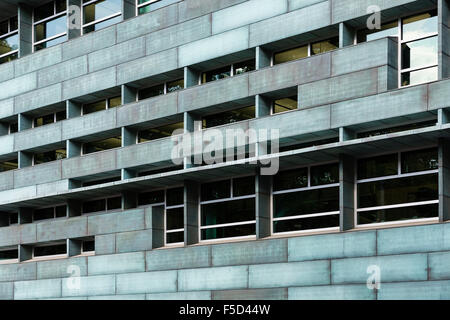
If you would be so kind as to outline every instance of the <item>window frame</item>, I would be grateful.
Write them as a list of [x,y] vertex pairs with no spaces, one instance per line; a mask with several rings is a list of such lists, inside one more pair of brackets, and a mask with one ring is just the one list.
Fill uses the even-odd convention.
[[[243,75],[251,72],[256,71],[256,60],[255,58],[252,58],[248,59],[244,59],[237,61],[234,62],[230,64],[226,64],[222,66],[211,68],[206,70],[202,70],[199,75],[198,84],[199,85],[203,85],[211,83],[215,83],[217,81],[223,80],[237,76]],[[228,66],[230,69],[230,76],[228,77],[216,80],[208,81],[203,82],[203,75],[206,73],[223,68],[227,68]],[[255,69],[243,73],[237,74],[234,73],[235,65],[242,63],[248,61],[254,61],[255,63]]]
[[[145,100],[154,98],[169,94],[178,91],[182,90],[186,87],[183,86],[183,88],[179,89],[169,92],[168,89],[168,84],[183,80],[184,83],[184,78],[178,78],[178,79],[162,82],[160,82],[151,86],[138,89],[136,97],[136,102],[143,101]],[[141,91],[142,91],[155,87],[159,86],[162,85],[164,86],[163,92],[164,91],[162,94],[147,98],[140,99],[140,95]]]
[[[35,208],[34,207],[32,214],[32,223],[38,223],[44,221],[52,220],[57,219],[65,219],[68,217],[66,212],[66,216],[64,217],[57,217],[56,214],[56,209],[57,207],[66,206],[66,211],[67,209],[67,203],[60,203],[54,205]],[[35,220],[35,211],[37,210],[48,209],[51,208],[53,209],[53,218]]]
[[[122,202],[122,194],[118,193],[116,194],[110,195],[106,197],[95,197],[81,203],[81,216],[86,216],[102,214],[107,213],[123,211],[123,209],[122,208],[116,209],[112,209],[108,210],[108,199],[120,197]],[[105,210],[92,212],[85,213],[83,209],[84,209],[83,206],[85,202],[90,202],[95,201],[97,200],[104,200],[105,204]]]
[[161,1],[163,0],[147,0],[145,3],[139,4],[139,0],[135,0],[136,14],[136,16],[140,16],[139,11],[140,8],[145,7],[154,3],[156,3]]
[[[99,19],[93,21],[85,24],[84,21],[84,8],[89,5],[95,4],[95,3],[101,1],[99,0],[92,0],[85,3],[83,3],[83,0],[80,1],[82,1],[81,6],[81,35],[92,33],[90,32],[85,32],[85,28],[94,25],[104,22],[108,20],[113,19],[119,16],[123,16],[123,12],[121,11],[115,13]],[[91,32],[93,32],[98,31],[97,29]]]
[[[20,34],[19,33],[19,25],[16,30],[11,30],[11,19],[15,18],[17,16],[12,16],[14,17],[11,17],[6,20],[2,20],[2,22],[7,21],[8,21],[8,32],[5,34],[0,36],[0,40],[5,39],[12,36]],[[0,59],[6,58],[7,57],[11,55],[17,54],[18,56],[19,50],[19,48],[15,50],[13,50],[4,54],[0,55]],[[17,59],[19,57],[15,58]]]
[[[122,101],[123,103],[122,97],[120,94],[119,95],[109,96],[111,97],[104,98],[87,103],[83,103],[81,109],[81,116],[86,116],[90,114],[95,114],[95,113],[123,106]],[[93,112],[87,113],[85,113],[85,106],[97,103],[104,101],[105,101],[105,109]],[[111,104],[110,100],[115,98],[119,98],[120,97],[121,99],[121,103],[119,106],[113,107],[110,106]],[[67,119],[67,114],[66,117]]]
[[[69,257],[68,252],[68,250],[67,241],[59,241],[57,242],[53,242],[46,244],[38,244],[33,246],[32,249],[31,261],[51,260],[56,259],[62,259],[67,258]],[[35,256],[35,248],[40,247],[44,247],[57,246],[60,245],[66,245],[66,253],[62,254],[49,255],[39,256]]]
[[5,247],[0,250],[1,251],[16,251],[17,249],[18,256],[17,258],[9,259],[0,260],[0,265],[7,264],[14,264],[19,262],[19,255],[17,246],[13,247]]

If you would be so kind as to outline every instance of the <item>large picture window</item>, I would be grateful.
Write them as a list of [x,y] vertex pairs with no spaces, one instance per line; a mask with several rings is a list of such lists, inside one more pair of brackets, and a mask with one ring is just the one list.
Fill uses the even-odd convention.
[[337,49],[339,46],[339,37],[333,37],[333,38],[316,42],[314,42],[301,46],[278,52],[273,55],[273,65],[274,65],[304,58],[323,53]]
[[67,40],[67,9],[66,0],[54,0],[34,9],[33,13],[34,47],[34,51],[36,51],[56,45]]
[[17,16],[1,22],[0,23],[0,64],[8,62],[18,58],[19,43],[18,26],[18,20]]
[[119,22],[122,20],[122,0],[83,0],[82,20],[83,24],[83,32],[84,34],[98,30],[110,26]]

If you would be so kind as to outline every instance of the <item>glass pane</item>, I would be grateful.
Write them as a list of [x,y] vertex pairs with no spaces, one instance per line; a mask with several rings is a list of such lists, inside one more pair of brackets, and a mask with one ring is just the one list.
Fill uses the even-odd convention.
[[202,74],[202,83],[211,82],[209,81],[214,81],[229,77],[231,76],[231,66],[227,66],[225,67],[206,72]]
[[120,106],[122,104],[121,101],[121,96],[116,97],[110,98],[108,102],[109,102],[109,108],[112,108]]
[[37,22],[43,19],[53,16],[55,12],[54,11],[54,2],[52,1],[49,2],[41,6],[34,9],[34,22]]
[[296,109],[298,108],[298,100],[297,96],[293,96],[291,97],[285,98],[277,100],[274,103],[274,108],[273,112],[276,114],[277,113],[283,112]]
[[274,65],[290,61],[308,57],[308,45],[307,45],[300,47],[291,49],[281,52],[274,54]]
[[427,36],[438,32],[438,24],[437,11],[426,13],[403,19],[403,40],[409,40]]
[[398,174],[398,154],[391,154],[370,158],[362,159],[358,161],[358,180],[385,176],[396,175]]
[[66,0],[56,0],[56,13],[60,13],[66,10],[67,3]]
[[171,209],[167,209],[166,212],[166,229],[169,230],[183,229],[184,227],[184,209],[185,208],[181,207],[179,208]]
[[147,13],[151,11],[151,5],[147,5],[147,6],[140,7],[138,10],[138,14],[141,15]]
[[164,195],[164,190],[159,190],[161,191],[147,192],[139,194],[138,199],[138,205],[146,205],[160,203],[164,203],[165,196]]
[[53,161],[57,160],[57,156],[55,151],[49,151],[49,152],[34,154],[34,164],[36,165]]
[[91,142],[83,144],[83,154],[88,154],[90,153],[102,151],[121,147],[121,136],[113,138],[92,142]]
[[205,229],[201,231],[201,240],[206,240],[219,239],[237,237],[248,236],[256,234],[256,224],[249,224],[247,225],[243,225],[224,227],[217,228]]
[[315,186],[331,184],[340,182],[339,181],[339,167],[338,163],[334,163],[336,164],[331,164],[320,166],[313,167],[309,170],[311,170],[311,186]]
[[[18,54],[17,52],[15,53],[2,58],[0,58],[0,64],[6,63],[14,60],[18,58]],[[1,49],[1,43],[0,45],[0,51]]]
[[249,199],[237,200],[214,203],[201,205],[201,216],[202,226],[207,226],[219,224],[223,224],[240,222],[249,221],[255,220],[255,201],[254,197]]
[[237,122],[251,119],[255,118],[255,106],[247,107],[229,111],[204,117],[203,122],[203,128],[208,128]]
[[323,53],[337,49],[339,46],[339,39],[340,38],[336,37],[331,39],[311,44],[311,54],[314,55],[318,54]]
[[67,30],[67,19],[65,15],[62,16],[53,20],[47,21],[39,24],[35,26],[35,40],[36,42],[49,38],[58,34],[65,33]]
[[16,16],[10,19],[10,32],[17,30],[18,30],[18,17]]
[[422,128],[433,126],[435,126],[437,122],[436,120],[429,120],[431,121],[426,121],[414,123],[398,126],[379,129],[371,131],[363,132],[358,133],[357,136],[358,138],[362,138],[382,135],[392,133]]
[[398,35],[398,21],[381,25],[381,29],[367,30],[368,29],[364,30],[358,32],[358,43],[379,39],[390,36],[394,36],[397,37]]
[[362,225],[367,224],[387,222],[405,220],[436,217],[438,216],[438,204],[433,204],[431,205],[426,205],[413,207],[395,208],[394,209],[378,210],[358,213],[358,224]]
[[438,38],[436,37],[426,39],[407,43],[402,45],[402,69],[413,68],[417,68],[430,65],[437,64],[438,62]]
[[403,72],[401,82],[402,80],[402,86],[413,85],[415,85],[434,81],[438,80],[438,67],[431,67],[433,68],[429,68],[417,71],[416,71],[404,73]]
[[54,115],[53,113],[39,118],[35,118],[34,121],[34,126],[37,127],[49,124],[54,123]]
[[276,221],[273,224],[273,233],[287,232],[317,229],[335,227],[339,227],[339,215],[329,215],[327,216],[323,216],[307,218],[299,219],[288,220]]
[[430,175],[417,176],[364,183],[358,184],[358,208],[366,208],[416,202],[434,200],[438,199],[438,174],[428,174]]
[[82,251],[85,252],[91,252],[95,251],[95,241],[93,240],[89,241],[83,241],[82,244]]
[[153,140],[171,136],[175,130],[184,128],[182,121],[181,123],[178,123],[161,127],[145,130],[139,131],[138,136],[138,143],[141,143]]
[[220,181],[204,184],[202,184],[201,189],[201,201],[218,200],[216,199],[230,198],[231,196],[231,182],[230,180],[226,180],[224,181]]
[[0,55],[3,55],[8,53],[9,52],[13,51],[18,50],[19,39],[18,34],[14,34],[16,35],[13,35],[3,39],[0,39]]
[[11,226],[13,224],[17,224],[18,222],[18,213],[10,213],[9,215],[10,221]]
[[50,208],[39,209],[34,211],[33,216],[33,221],[36,221],[48,219],[53,219],[54,217],[54,207],[50,207]]
[[34,257],[44,256],[55,255],[66,254],[66,244],[62,244],[60,245],[56,245],[40,247],[34,247]]
[[424,150],[420,150],[402,153],[401,156],[402,161],[401,163],[402,169],[402,173],[409,173],[429,170],[433,170],[438,169],[438,150],[434,148],[432,149]]
[[255,60],[253,59],[251,60],[250,60],[234,64],[233,68],[234,68],[233,74],[236,75],[242,74],[247,72],[255,70]]
[[151,88],[144,89],[139,91],[139,100],[141,100],[153,97],[164,94],[164,84],[160,84],[160,85],[149,87]]
[[84,24],[86,24],[106,17],[117,13],[121,12],[121,0],[101,0],[89,5],[84,7]]
[[233,179],[233,197],[237,197],[242,196],[251,195],[255,194],[255,176],[250,176],[252,177],[248,177]]
[[184,79],[180,79],[172,82],[168,82],[167,85],[167,91],[168,93],[183,89],[184,87]]
[[36,45],[35,46],[35,51],[36,51],[54,46],[63,42],[67,41],[67,35],[65,35],[60,37],[43,43]]
[[168,244],[179,243],[184,242],[184,231],[179,231],[181,232],[176,232],[166,233],[166,243]]
[[311,214],[339,211],[339,187],[332,187],[334,188],[329,188],[310,190],[281,194],[273,195],[273,213],[275,218]]
[[56,218],[57,217],[66,217],[67,213],[67,209],[66,205],[61,205],[63,206],[57,206],[55,209]]
[[112,210],[121,209],[122,207],[122,200],[121,196],[117,196],[119,197],[109,198],[107,200],[107,210]]
[[0,22],[0,36],[4,35],[5,34],[9,33],[9,20],[5,20],[5,21]]
[[95,112],[103,110],[107,109],[106,108],[106,100],[102,100],[94,103],[83,105],[83,113],[84,115]]
[[14,259],[18,259],[18,250],[14,249],[16,250],[4,250],[0,251],[0,260],[7,260]]
[[96,200],[88,201],[83,203],[83,213],[87,213],[105,211],[106,209],[106,203],[105,199],[98,199],[100,200]]
[[181,205],[184,203],[184,189],[183,187],[179,187],[181,188],[169,189],[166,192],[166,206],[170,206]]
[[18,167],[18,163],[17,159],[13,159],[15,160],[3,161],[5,162],[0,162],[0,172],[2,172],[17,169]]
[[84,34],[85,34],[102,29],[107,27],[118,23],[122,21],[122,16],[118,16],[116,17],[111,19],[95,24],[89,26],[84,28],[83,30]]
[[273,187],[274,191],[286,190],[291,189],[303,188],[308,186],[308,168],[301,168],[299,169],[279,172],[274,178],[274,185]]
[[63,111],[57,112],[56,115],[56,121],[61,121],[66,119],[66,112],[65,110]]

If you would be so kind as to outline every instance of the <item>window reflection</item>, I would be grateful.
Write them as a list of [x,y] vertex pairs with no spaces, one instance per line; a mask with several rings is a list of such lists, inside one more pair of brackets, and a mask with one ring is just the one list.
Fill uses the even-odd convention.
[[4,21],[0,21],[0,64],[8,62],[14,60],[18,58],[19,39],[18,32],[18,21],[16,16]]
[[100,0],[93,3],[92,4],[92,0],[83,0],[83,32],[86,33],[92,32],[120,22],[122,19],[121,13],[122,7],[122,0]]
[[67,28],[66,1],[62,0],[54,0],[34,9],[33,14],[34,40],[34,50],[36,51],[59,44],[67,40]]
[[398,37],[399,32],[398,27],[398,21],[394,21],[394,22],[383,24],[381,25],[381,29],[368,30],[366,29],[359,31],[357,37],[358,43],[363,42],[375,40],[390,36]]
[[403,40],[411,40],[426,37],[438,33],[438,22],[437,11],[426,13],[403,19],[402,22],[403,27],[402,30],[402,36]]

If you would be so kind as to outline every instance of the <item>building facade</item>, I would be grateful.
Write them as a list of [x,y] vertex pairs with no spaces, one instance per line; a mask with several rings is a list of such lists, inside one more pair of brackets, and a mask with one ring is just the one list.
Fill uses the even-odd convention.
[[[83,0],[5,0],[0,3],[0,299],[450,299],[450,154],[450,0]],[[203,137],[199,145],[184,153],[174,147],[190,134]],[[207,135],[221,138],[212,163],[200,155],[211,142]],[[226,144],[227,132],[236,132],[232,149]],[[268,163],[277,170],[267,175]],[[241,152],[229,158],[228,150]],[[257,141],[247,134],[257,132]]]

